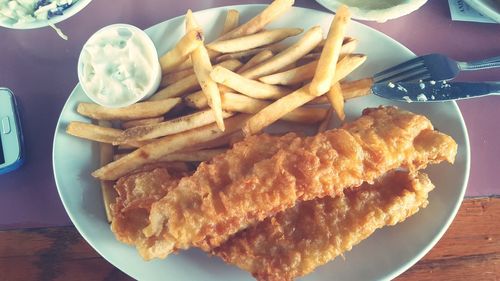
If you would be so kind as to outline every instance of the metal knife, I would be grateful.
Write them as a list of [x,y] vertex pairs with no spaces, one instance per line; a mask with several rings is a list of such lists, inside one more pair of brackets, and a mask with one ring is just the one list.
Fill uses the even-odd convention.
[[374,84],[371,89],[374,94],[381,97],[393,100],[408,102],[440,102],[445,101],[466,99],[490,95],[500,95],[500,82],[457,82],[435,81],[427,81],[425,82],[400,82],[394,83],[390,82],[378,83]]

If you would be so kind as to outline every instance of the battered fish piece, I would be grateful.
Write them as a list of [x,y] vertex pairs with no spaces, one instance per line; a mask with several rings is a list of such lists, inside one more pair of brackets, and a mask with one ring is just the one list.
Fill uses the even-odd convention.
[[382,108],[365,110],[362,117],[340,129],[331,130],[312,137],[302,138],[291,134],[281,137],[272,137],[264,135],[250,137],[234,146],[231,150],[214,158],[211,163],[202,163],[193,176],[183,178],[177,187],[152,206],[148,226],[142,231],[151,243],[150,248],[139,246],[144,259],[163,258],[173,251],[194,246],[209,251],[227,240],[229,236],[283,210],[293,207],[297,202],[341,194],[345,188],[360,186],[363,182],[372,182],[389,171],[401,167],[415,171],[429,164],[446,160],[452,163],[458,147],[452,138],[434,130],[429,120],[423,116],[389,107]]
[[[162,198],[170,191],[178,185],[180,178],[189,174],[175,169],[163,167],[159,165],[154,165],[141,170],[133,174],[123,177],[116,182],[115,189],[118,194],[115,203],[111,204],[111,210],[113,214],[113,219],[111,228],[118,240],[124,243],[137,246],[138,250],[145,248],[149,248],[153,252],[152,245],[144,235],[141,230],[148,225],[151,205]],[[169,169],[174,171],[169,174]]]
[[372,234],[376,229],[401,222],[428,204],[428,194],[434,187],[428,178],[426,174],[411,175],[404,172],[399,172],[388,175],[375,185],[364,184],[358,188],[344,191],[344,196],[328,197],[299,203],[294,207],[267,219],[235,235],[221,246],[212,252],[228,263],[233,264],[249,272],[258,280],[275,281],[292,280],[297,277],[310,273],[317,267],[326,263],[345,252]]

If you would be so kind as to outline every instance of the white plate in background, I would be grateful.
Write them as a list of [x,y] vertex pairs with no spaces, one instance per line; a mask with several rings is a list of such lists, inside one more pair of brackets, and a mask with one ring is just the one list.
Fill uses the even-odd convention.
[[384,22],[388,20],[397,18],[408,14],[416,10],[426,3],[428,0],[315,0],[320,4],[326,8],[335,12],[338,7],[343,4],[349,6],[353,19],[375,21],[380,22]]
[[[436,103],[405,103],[393,102],[374,96],[368,96],[348,101],[346,105],[347,118],[351,120],[359,117],[363,108],[384,105],[394,105],[428,116],[436,127],[456,139],[459,148],[455,164],[432,165],[427,171],[436,187],[430,194],[428,207],[406,221],[395,226],[382,229],[345,254],[345,259],[338,258],[300,280],[389,280],[402,273],[427,253],[441,237],[453,219],[462,201],[468,180],[470,159],[468,138],[464,122],[456,102]],[[233,266],[227,265],[217,257],[210,257],[196,249],[181,252],[177,255],[171,255],[164,260],[144,261],[133,247],[117,242],[106,220],[99,183],[89,174],[99,166],[98,145],[66,134],[65,129],[70,121],[89,121],[75,112],[76,106],[81,101],[90,102],[78,84],[68,99],[62,111],[56,128],[53,146],[53,170],[59,194],[69,216],[81,235],[108,261],[135,279],[146,280],[253,280],[249,274]],[[367,63],[353,74],[353,78],[363,77],[377,72],[385,68],[414,57],[413,53],[402,45],[385,35],[357,22],[351,22],[347,34],[360,40],[357,52],[368,54]],[[231,8],[241,11],[241,22],[246,21],[266,7],[262,5],[242,5],[204,10],[194,14],[208,35],[208,41],[220,32],[226,11]],[[332,18],[331,14],[303,8],[294,7],[269,27],[300,27],[306,29],[319,24],[327,31]],[[161,54],[173,46],[184,32],[183,17],[178,17],[153,26],[146,30]]]
[[500,1],[496,0],[464,0],[466,3],[478,12],[490,18],[498,23],[500,23]]

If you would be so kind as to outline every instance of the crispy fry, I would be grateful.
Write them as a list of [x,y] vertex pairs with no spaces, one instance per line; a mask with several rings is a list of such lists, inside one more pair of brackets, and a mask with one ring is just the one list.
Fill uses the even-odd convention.
[[[77,121],[73,121],[68,124],[66,131],[69,134],[81,138],[102,143],[113,144],[121,134],[122,130],[112,128],[108,127],[104,127],[88,123],[81,122]],[[148,142],[139,142],[134,141],[127,143],[130,146],[135,147],[139,147],[146,144]]]
[[240,68],[238,69],[237,73],[241,73],[246,70],[251,68],[259,64],[272,57],[273,56],[273,52],[269,50],[263,50],[255,55],[245,64]]
[[275,99],[283,96],[289,93],[291,91],[286,88],[278,86],[265,84],[257,81],[246,78],[223,67],[217,66],[210,72],[210,77],[216,82],[224,85],[236,91],[248,96],[261,99]]
[[221,36],[235,29],[239,24],[239,17],[240,15],[238,11],[233,9],[227,11],[225,20],[221,34]]
[[350,19],[350,13],[348,7],[345,5],[341,5],[337,10],[332,22],[331,26],[316,69],[315,74],[311,83],[309,93],[314,96],[319,96],[329,91],[333,84],[332,79],[334,78],[336,66],[338,61],[343,40],[347,24]]
[[185,34],[175,46],[174,48],[169,51],[160,58],[160,62],[162,73],[167,73],[172,71],[184,61],[187,59],[191,52],[192,52],[199,46],[203,45],[203,33],[199,30],[191,30]]
[[181,102],[181,98],[173,98],[157,101],[152,101],[140,102],[126,107],[118,108],[108,108],[92,103],[78,103],[77,112],[82,115],[98,120],[132,120],[162,116],[169,111],[175,106]]
[[292,63],[296,61],[308,53],[321,41],[322,37],[322,31],[319,26],[315,26],[307,31],[298,41],[289,47],[270,59],[242,73],[242,75],[248,78],[253,79],[261,77],[275,72]]
[[255,33],[259,31],[265,27],[269,23],[278,17],[294,5],[294,0],[275,0],[260,13],[256,16],[247,22],[241,25],[235,29],[228,33],[220,37],[218,40],[225,40],[239,37]]
[[[171,135],[207,125],[208,124],[215,122],[215,118],[211,110],[203,110],[205,111],[196,112],[192,114],[183,116],[170,120],[156,124],[134,127],[123,131],[116,141],[117,144],[122,143],[127,143],[133,141],[137,141],[148,140],[168,135]],[[227,112],[223,111],[223,118],[228,118],[234,114]]]
[[146,125],[155,124],[159,123],[164,121],[164,117],[162,116],[158,117],[156,117],[150,118],[140,119],[128,121],[121,123],[122,130],[123,129],[128,129],[134,127]]
[[[252,114],[258,113],[262,109],[271,104],[271,102],[256,99],[242,95],[233,93],[224,93],[222,101],[222,105],[223,109],[230,111]],[[323,108],[299,107],[283,116],[281,119],[288,121],[305,124],[314,124],[319,122],[324,119],[327,113],[327,109]]]
[[[201,150],[181,152],[182,151],[172,153],[164,156],[158,161],[170,162],[174,161],[189,162],[202,162],[211,160],[215,156],[225,152],[228,149],[204,149],[206,150]],[[114,161],[118,160],[126,156],[127,152],[122,154],[117,154],[113,156]]]
[[[117,195],[116,191],[113,187],[114,185],[114,181],[106,181],[102,180],[104,181],[100,181],[102,195],[103,197],[103,202],[105,209],[106,217],[108,222],[112,222],[112,213],[110,208],[110,204],[114,202]],[[112,145],[105,143],[99,143],[100,153],[100,166],[103,166],[113,161],[114,149]],[[100,127],[111,127],[111,122],[102,120],[97,122]]]
[[[212,110],[218,127],[223,132],[225,129],[222,111],[221,100],[219,89],[217,83],[212,80],[209,73],[213,70],[208,52],[204,45],[200,45],[196,50],[192,52],[191,57],[195,74],[203,92],[207,98],[208,104]],[[186,29],[188,30],[198,28],[198,24],[192,14],[191,10],[188,10],[186,17]]]
[[237,130],[237,131],[231,134],[224,135],[216,139],[201,143],[191,146],[184,150],[182,151],[194,151],[210,149],[219,148],[225,148],[229,147],[236,142],[241,140],[243,139],[243,135],[241,130]]
[[163,76],[160,84],[160,88],[163,88],[180,80],[193,74],[194,74],[194,70],[192,69],[186,69],[180,71],[167,74]]
[[217,126],[213,124],[174,135],[161,138],[134,151],[123,158],[109,164],[99,169],[92,173],[94,177],[105,180],[115,180],[133,170],[145,164],[150,163],[166,155],[186,148],[192,145],[212,140],[222,136],[230,134],[240,129],[249,117],[248,115],[241,114],[226,120],[226,129],[224,132],[217,130]]
[[327,112],[327,113],[325,117],[321,122],[318,127],[317,133],[321,133],[325,131],[329,128],[333,114],[333,109],[334,108],[330,107]]
[[[163,89],[154,94],[149,100],[153,101],[156,100],[162,100],[168,98],[178,97],[182,95],[191,91],[200,90],[200,84],[196,75],[197,74],[192,74]],[[239,68],[242,64],[237,60],[226,60],[228,61],[221,62],[220,65],[229,69],[235,69]]]
[[282,28],[276,29],[263,31],[253,34],[223,41],[219,40],[214,42],[207,45],[207,48],[223,53],[230,53],[244,51],[278,42],[290,37],[300,34],[303,30],[299,28]]
[[[254,134],[260,131],[265,127],[271,124],[293,110],[314,99],[314,96],[310,95],[308,92],[310,84],[308,84],[296,91],[274,102],[249,119],[249,120],[243,129],[243,131],[246,136]],[[360,65],[366,60],[366,56],[362,55],[350,55],[342,59],[337,66],[337,70],[333,80],[335,83],[342,79]]]
[[[344,99],[345,100],[363,96],[370,94],[370,90],[373,84],[373,78],[364,78],[358,80],[346,82],[341,83],[341,88]],[[313,100],[308,104],[325,104],[329,103],[327,96],[322,96]]]
[[344,104],[344,100],[340,84],[337,81],[332,87],[326,94],[327,97],[332,107],[335,111],[340,120],[343,121],[345,120]]
[[[207,107],[208,107],[208,102],[205,96],[202,91],[199,91],[188,95],[184,97],[184,103],[188,106],[192,108],[199,109],[203,109]],[[221,98],[221,100],[223,95],[222,93]]]
[[278,43],[272,44],[261,48],[257,48],[245,51],[238,52],[225,54],[218,56],[214,61],[218,62],[224,61],[230,59],[246,60],[258,53],[267,50],[271,51],[274,53],[280,52],[286,49],[288,46],[280,42]]
[[[313,78],[316,69],[318,64],[318,60],[314,60],[295,68],[285,71],[281,71],[277,73],[265,76],[259,78],[260,81],[267,84],[280,85],[293,85],[307,81]],[[347,55],[352,53],[355,49],[357,45],[357,40],[352,40],[343,45],[341,49],[339,59],[343,58]],[[312,53],[306,55],[301,59],[318,59],[321,54]]]

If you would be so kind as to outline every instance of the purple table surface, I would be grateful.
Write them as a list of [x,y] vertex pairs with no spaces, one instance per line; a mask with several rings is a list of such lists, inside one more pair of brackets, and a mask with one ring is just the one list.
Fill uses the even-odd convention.
[[[12,173],[0,176],[0,229],[28,227],[43,227],[67,225],[71,223],[60,201],[53,177],[51,161],[53,135],[58,117],[67,98],[78,81],[76,72],[77,58],[83,44],[90,35],[103,26],[119,22],[128,23],[144,28],[185,13],[186,9],[200,10],[208,8],[228,5],[271,2],[263,0],[220,0],[204,1],[192,0],[176,1],[156,0],[142,1],[126,0],[116,1],[94,0],[78,14],[58,25],[70,38],[69,42],[62,40],[49,28],[23,31],[0,28],[0,86],[11,88],[21,106],[27,156],[27,161],[21,169]],[[399,41],[417,54],[436,52],[445,53],[458,60],[470,60],[500,55],[500,25],[458,22],[451,22],[446,0],[432,0],[419,10],[407,16],[384,23],[363,22]],[[500,193],[498,182],[500,151],[500,97],[487,97],[458,103],[467,124],[470,138],[472,161],[471,175],[467,192],[467,196],[486,196]],[[463,80],[486,81],[500,80],[500,69],[463,74],[459,79]],[[312,0],[297,0],[295,5],[327,11]]]

